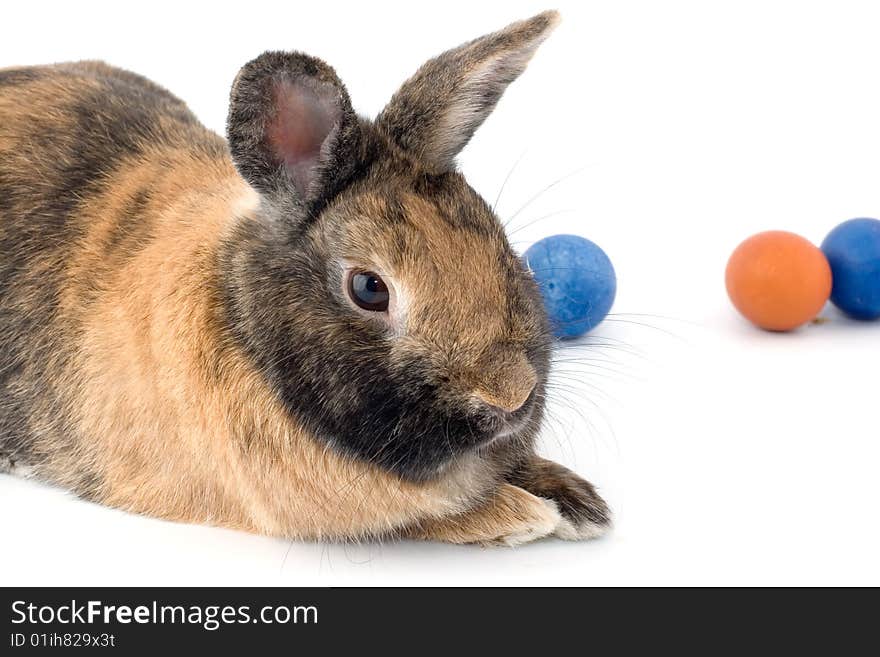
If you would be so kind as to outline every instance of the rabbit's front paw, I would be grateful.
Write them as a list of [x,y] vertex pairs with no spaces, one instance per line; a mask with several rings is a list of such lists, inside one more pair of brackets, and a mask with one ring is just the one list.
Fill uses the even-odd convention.
[[553,533],[557,537],[569,540],[590,539],[600,537],[611,528],[611,516],[609,508],[590,483],[564,467],[551,461],[535,456],[512,475],[511,482],[539,497],[553,501],[561,514],[562,520]]
[[491,539],[480,541],[483,545],[512,547],[537,540],[558,533],[559,529],[567,522],[561,515],[555,501],[539,498],[530,501],[528,512],[522,516],[509,520],[502,534]]
[[487,546],[516,546],[555,534],[567,522],[561,514],[556,502],[538,497],[518,487],[504,482],[485,503],[461,514],[439,518],[424,520],[406,532],[410,537],[462,544],[477,544]]

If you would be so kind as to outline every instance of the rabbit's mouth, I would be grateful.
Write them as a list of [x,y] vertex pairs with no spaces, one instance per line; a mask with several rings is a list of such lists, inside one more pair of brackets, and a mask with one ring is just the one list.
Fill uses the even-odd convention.
[[479,431],[486,437],[483,446],[493,443],[518,433],[527,427],[531,421],[537,404],[538,394],[534,388],[526,400],[516,411],[508,412],[498,409],[484,409],[473,417]]

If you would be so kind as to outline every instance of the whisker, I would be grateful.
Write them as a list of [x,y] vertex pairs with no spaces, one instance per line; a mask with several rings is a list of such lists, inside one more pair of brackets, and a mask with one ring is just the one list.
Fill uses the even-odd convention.
[[665,320],[688,324],[697,327],[702,327],[703,325],[698,322],[679,317],[668,316],[648,313],[618,313],[612,312],[607,315],[609,317],[645,317]]
[[622,323],[649,328],[679,340],[686,342],[689,342],[682,336],[669,330],[644,322],[637,322],[639,321],[621,319],[616,317],[606,317],[603,321],[615,323]]
[[555,216],[577,212],[573,209],[563,209],[540,216],[508,232],[508,237],[512,236],[521,231],[539,222]]
[[[594,458],[598,459],[598,451],[597,440],[601,440],[601,432],[596,424],[584,413],[583,409],[567,396],[556,390],[554,393],[554,398],[552,402],[548,407],[548,413],[554,416],[553,406],[554,404],[566,409],[569,413],[574,415],[586,429],[586,433],[592,440],[592,445],[594,454]],[[571,439],[575,426],[571,424],[569,429],[564,431],[567,438],[571,445]],[[599,411],[597,411],[598,416],[607,424],[607,418]],[[561,426],[565,427],[560,420],[558,421]],[[574,451],[572,447],[572,455]]]
[[528,151],[528,149],[524,149],[512,166],[504,179],[493,204],[492,205],[493,212],[496,212],[500,199],[505,188],[512,175],[524,158]]
[[581,173],[587,169],[590,165],[586,165],[576,170],[557,179],[542,189],[530,198],[515,212],[502,224],[506,227],[507,226],[528,207],[540,197],[551,189],[565,181]]
[[[598,437],[604,445],[608,445],[597,427],[584,413],[583,408],[578,404],[587,403],[594,409],[611,435],[612,441],[615,451],[619,454],[619,442],[610,420],[600,405],[588,397],[578,393],[567,386],[548,384],[555,397],[554,402],[562,405],[570,411],[576,414],[580,419],[593,433],[594,438]],[[568,394],[578,395],[574,401]]]
[[582,377],[586,375],[599,377],[604,380],[616,383],[623,381],[633,382],[644,380],[632,374],[610,368],[606,368],[585,363],[583,366],[589,370],[585,373],[583,369],[576,370],[572,369],[553,369],[550,375],[552,378],[555,372],[573,376],[578,376]]
[[618,352],[647,361],[649,360],[646,354],[637,348],[624,344],[589,343],[583,342],[564,347],[565,350],[570,353],[579,350],[589,349],[590,353],[600,352],[598,353],[609,352],[614,353]]

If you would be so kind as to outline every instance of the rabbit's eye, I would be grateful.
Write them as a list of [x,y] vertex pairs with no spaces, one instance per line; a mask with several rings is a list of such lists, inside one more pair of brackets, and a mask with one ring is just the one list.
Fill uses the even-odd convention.
[[373,272],[365,271],[354,271],[349,275],[348,286],[348,293],[353,302],[362,309],[374,312],[386,312],[389,304],[389,290],[382,278]]

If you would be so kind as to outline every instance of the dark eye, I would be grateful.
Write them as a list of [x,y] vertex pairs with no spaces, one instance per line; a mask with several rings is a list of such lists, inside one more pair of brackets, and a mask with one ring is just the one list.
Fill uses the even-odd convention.
[[356,271],[349,274],[348,293],[354,303],[364,310],[375,312],[386,312],[389,304],[389,290],[382,278],[373,272],[363,271]]

